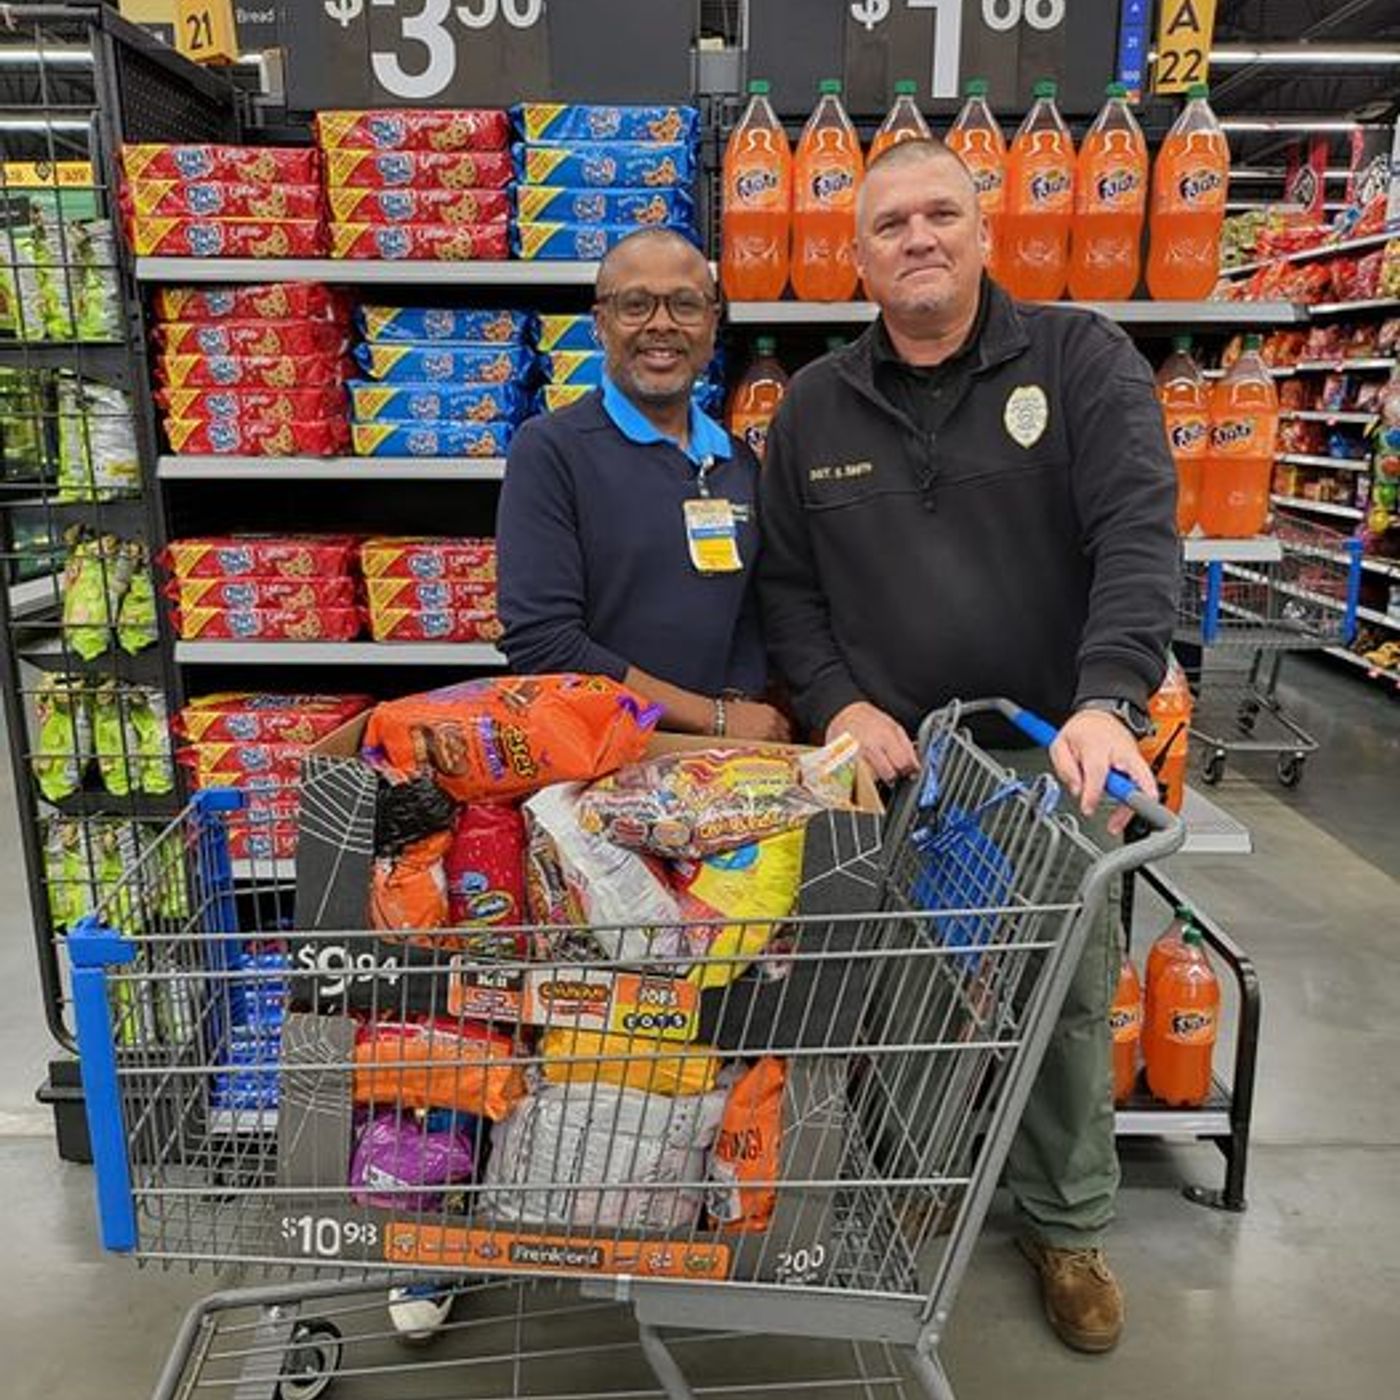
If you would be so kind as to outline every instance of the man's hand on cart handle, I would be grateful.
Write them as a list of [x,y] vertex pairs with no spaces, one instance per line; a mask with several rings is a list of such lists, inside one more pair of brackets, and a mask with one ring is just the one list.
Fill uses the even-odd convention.
[[857,741],[861,754],[881,782],[892,783],[899,777],[915,774],[919,768],[918,754],[912,741],[901,725],[889,715],[872,704],[862,701],[847,705],[834,716],[827,726],[825,742],[830,743],[842,733],[848,733]]
[[[1155,797],[1157,789],[1156,779],[1139,749],[1137,740],[1121,721],[1104,711],[1081,710],[1068,720],[1050,746],[1049,753],[1055,772],[1079,803],[1082,814],[1087,817],[1094,813],[1102,797],[1110,769],[1119,769],[1146,795]],[[1132,811],[1125,804],[1109,818],[1108,831],[1114,836],[1122,834],[1132,817]]]
[[726,737],[766,743],[789,743],[792,739],[791,725],[786,716],[773,706],[762,702],[734,699],[726,699]]

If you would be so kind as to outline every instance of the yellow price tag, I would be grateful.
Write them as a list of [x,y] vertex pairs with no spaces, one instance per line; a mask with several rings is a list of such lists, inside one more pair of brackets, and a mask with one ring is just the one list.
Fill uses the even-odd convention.
[[1191,86],[1208,82],[1210,51],[1216,14],[1216,0],[1165,0],[1160,14],[1152,90],[1159,94],[1185,93]]
[[239,52],[233,10],[231,0],[177,0],[175,26],[176,50],[196,63],[230,63],[238,60]]

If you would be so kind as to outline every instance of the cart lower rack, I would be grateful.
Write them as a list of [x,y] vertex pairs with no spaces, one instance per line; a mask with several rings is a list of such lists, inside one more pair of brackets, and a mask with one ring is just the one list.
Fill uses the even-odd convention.
[[[198,801],[71,940],[76,1002],[104,1244],[146,1260],[303,1266],[367,1282],[407,1276],[509,1281],[520,1309],[548,1279],[580,1281],[584,1295],[628,1303],[661,1393],[676,1400],[695,1394],[658,1327],[845,1340],[882,1376],[881,1346],[901,1347],[929,1396],[952,1396],[936,1351],[1038,1066],[1088,934],[1115,876],[1176,849],[1181,826],[1152,801],[1129,798],[1153,834],[1108,854],[1061,814],[1052,780],[1021,781],[976,746],[960,720],[990,706],[1021,718],[1006,701],[942,711],[924,728],[925,771],[886,818],[879,852],[850,853],[870,871],[862,909],[782,922],[452,931],[388,941],[383,933],[295,934],[269,916],[262,895],[234,890],[219,800]],[[284,1293],[244,1377],[298,1400],[342,1360],[330,1334],[295,1333]],[[175,1357],[160,1396],[201,1392],[174,1388],[199,1357]],[[489,1394],[530,1395],[517,1367]],[[212,1308],[189,1323],[189,1346],[210,1334]]]

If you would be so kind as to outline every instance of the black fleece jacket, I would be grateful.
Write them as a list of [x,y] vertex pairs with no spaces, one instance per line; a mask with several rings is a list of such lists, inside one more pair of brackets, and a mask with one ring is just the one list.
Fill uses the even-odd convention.
[[1125,699],[1143,707],[1163,676],[1177,597],[1176,477],[1148,364],[1117,325],[1082,309],[1018,303],[984,278],[985,314],[938,431],[928,435],[876,388],[875,348],[879,327],[797,373],[772,426],[760,486],[760,599],[769,653],[790,686],[801,723],[818,733],[845,704],[868,699],[913,731],[926,713],[951,699],[1003,694],[1059,724],[1086,698]]

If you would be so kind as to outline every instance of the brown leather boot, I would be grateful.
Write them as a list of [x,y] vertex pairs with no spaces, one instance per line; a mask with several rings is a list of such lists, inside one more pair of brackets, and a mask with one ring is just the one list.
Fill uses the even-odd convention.
[[1101,1248],[1056,1249],[1030,1236],[1022,1236],[1017,1243],[1040,1277],[1046,1317],[1064,1344],[1081,1352],[1104,1353],[1114,1349],[1121,1335],[1125,1314],[1123,1296]]

